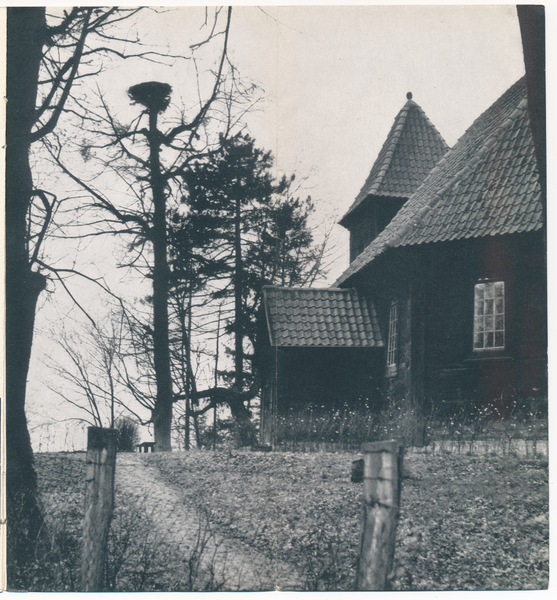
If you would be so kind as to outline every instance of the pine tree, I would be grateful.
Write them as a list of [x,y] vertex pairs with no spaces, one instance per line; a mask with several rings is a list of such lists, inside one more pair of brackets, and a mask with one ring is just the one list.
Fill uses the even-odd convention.
[[[260,391],[257,375],[257,317],[260,306],[263,286],[271,284],[290,286],[308,284],[321,274],[322,248],[315,247],[309,221],[314,209],[310,198],[303,200],[292,196],[294,177],[274,180],[272,154],[257,148],[253,139],[244,133],[228,139],[221,138],[219,150],[206,159],[197,161],[182,175],[187,192],[182,199],[185,211],[176,211],[172,216],[171,246],[174,281],[177,286],[182,277],[198,291],[203,289],[215,303],[228,302],[232,307],[225,330],[233,338],[233,348],[229,350],[234,362],[233,370],[221,374],[230,387],[196,392],[197,398],[210,397],[212,402],[223,401],[227,403],[239,427],[248,431],[250,415],[246,403]],[[244,443],[251,443],[250,435],[245,435]]]

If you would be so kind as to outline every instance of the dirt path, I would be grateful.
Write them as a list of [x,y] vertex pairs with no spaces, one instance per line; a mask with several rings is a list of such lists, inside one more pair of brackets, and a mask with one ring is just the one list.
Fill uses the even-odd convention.
[[[192,558],[196,575],[195,588],[201,590],[218,582],[222,583],[222,589],[227,591],[293,590],[304,589],[303,580],[292,565],[279,561],[272,561],[237,540],[226,538],[210,530],[210,524],[194,507],[186,505],[182,497],[162,480],[156,467],[148,465],[141,454],[121,453],[117,455],[116,474],[116,488],[124,495],[136,498],[139,506],[150,512],[158,536],[161,541],[176,549],[187,559]],[[200,557],[196,550],[203,548]]]

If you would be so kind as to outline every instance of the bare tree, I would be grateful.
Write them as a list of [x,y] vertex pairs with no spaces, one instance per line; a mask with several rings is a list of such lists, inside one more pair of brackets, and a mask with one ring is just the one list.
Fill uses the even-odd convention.
[[[190,118],[180,113],[177,124],[164,129],[159,121],[170,105],[172,89],[168,84],[154,81],[137,84],[128,90],[131,102],[142,107],[139,116],[127,125],[117,122],[105,104],[104,111],[89,114],[89,124],[96,138],[81,152],[85,160],[98,160],[101,172],[112,168],[115,176],[124,181],[128,194],[107,194],[98,184],[94,186],[69,168],[64,158],[65,142],[49,143],[48,147],[53,158],[66,175],[89,194],[91,201],[87,206],[92,226],[98,228],[94,234],[127,234],[131,241],[128,247],[132,254],[127,262],[152,282],[152,294],[149,299],[152,315],[149,325],[156,390],[151,409],[157,450],[171,451],[172,410],[176,397],[173,385],[169,329],[170,278],[171,272],[168,261],[168,215],[172,206],[176,208],[187,191],[182,177],[193,161],[216,152],[245,108],[246,96],[226,58],[232,10],[228,8],[223,28],[215,28],[204,43],[222,36],[222,50],[214,75],[214,82],[206,98],[200,96],[198,108]],[[98,218],[99,211],[104,217]]]
[[133,398],[122,374],[125,370],[122,364],[125,354],[126,341],[125,336],[124,315],[113,313],[106,319],[104,329],[100,325],[86,324],[82,330],[64,331],[53,334],[61,351],[48,359],[46,365],[57,378],[56,385],[48,385],[49,389],[69,404],[77,408],[85,414],[81,419],[91,425],[99,427],[114,427],[116,420],[124,414],[133,412],[131,406]]
[[[72,102],[73,90],[82,78],[95,76],[102,68],[101,57],[114,53],[124,57],[123,53],[110,48],[110,41],[116,37],[114,29],[124,20],[134,15],[138,9],[96,8],[74,8],[57,16],[47,16],[45,8],[14,8],[7,10],[7,64],[6,245],[6,382],[7,460],[8,518],[10,522],[10,560],[25,561],[29,555],[28,544],[36,539],[42,524],[42,517],[36,501],[36,478],[25,412],[26,385],[33,338],[35,314],[38,297],[46,287],[46,277],[38,266],[38,250],[45,237],[55,206],[54,195],[35,187],[29,158],[32,145],[53,133],[65,114],[79,109]],[[37,201],[44,209],[33,214],[42,218],[30,235],[29,217]]]

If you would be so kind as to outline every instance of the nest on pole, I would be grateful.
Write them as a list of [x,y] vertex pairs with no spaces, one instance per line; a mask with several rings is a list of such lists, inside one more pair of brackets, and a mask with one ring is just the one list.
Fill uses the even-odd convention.
[[172,87],[167,84],[154,81],[138,84],[133,86],[128,89],[128,95],[134,103],[138,103],[146,107],[149,112],[153,112],[160,113],[165,111],[169,104]]

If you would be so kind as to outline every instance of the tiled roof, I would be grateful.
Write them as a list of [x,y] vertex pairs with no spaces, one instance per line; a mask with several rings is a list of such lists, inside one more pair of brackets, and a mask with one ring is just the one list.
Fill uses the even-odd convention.
[[269,331],[271,345],[283,347],[378,347],[383,345],[374,306],[366,301],[356,290],[335,288],[324,289],[300,288],[287,288],[271,286],[265,286],[263,290],[263,299]]
[[448,146],[418,104],[409,99],[398,114],[387,138],[378,156],[364,185],[353,203],[341,221],[341,224],[369,195],[408,198],[413,194],[432,169],[448,150]]
[[539,182],[534,144],[529,122],[526,86],[523,77],[509,89],[485,112],[479,117],[432,171],[414,195],[405,204],[385,229],[351,264],[337,282],[339,286],[388,248],[427,243],[534,231],[543,228],[542,192]]

